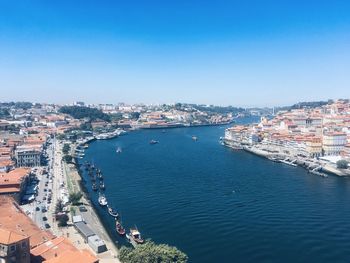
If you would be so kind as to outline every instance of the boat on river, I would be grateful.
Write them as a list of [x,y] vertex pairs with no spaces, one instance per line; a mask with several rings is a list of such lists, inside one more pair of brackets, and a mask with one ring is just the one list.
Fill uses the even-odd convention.
[[101,206],[107,206],[108,203],[106,198],[105,195],[100,193],[99,196],[98,201]]
[[125,229],[122,225],[121,222],[120,223],[117,219],[116,222],[116,231],[120,236],[124,236],[126,234],[126,230]]
[[142,238],[141,234],[138,230],[136,226],[134,228],[130,228],[130,233],[126,235],[127,238],[132,245],[135,246],[139,244],[143,244],[144,243],[144,239]]
[[119,215],[117,211],[111,207],[107,205],[108,211],[109,214],[113,217],[117,218]]
[[192,136],[192,140],[197,141],[198,139],[198,137],[194,136]]
[[152,139],[149,143],[152,145],[155,144],[159,143],[159,141],[155,140]]
[[122,148],[120,147],[119,146],[116,150],[116,153],[121,153],[122,152]]

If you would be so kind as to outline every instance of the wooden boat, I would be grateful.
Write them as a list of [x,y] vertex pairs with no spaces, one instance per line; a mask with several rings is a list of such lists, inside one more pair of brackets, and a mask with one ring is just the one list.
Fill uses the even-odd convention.
[[111,207],[107,205],[108,211],[109,214],[113,217],[117,218],[119,216],[118,212]]
[[124,229],[122,225],[117,219],[116,221],[116,231],[120,236],[124,236],[126,233],[125,227]]
[[141,236],[141,234],[136,227],[134,228],[130,228],[130,232],[127,236],[128,240],[134,245],[138,244],[142,244],[144,243],[144,239]]

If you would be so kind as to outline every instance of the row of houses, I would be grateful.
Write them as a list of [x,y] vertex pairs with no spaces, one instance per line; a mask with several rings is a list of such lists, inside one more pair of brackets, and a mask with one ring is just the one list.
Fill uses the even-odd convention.
[[350,106],[348,102],[340,101],[333,104],[311,110],[303,109],[293,110],[286,112],[281,112],[272,119],[262,118],[260,123],[246,126],[236,126],[226,129],[225,134],[225,140],[227,144],[239,146],[245,146],[260,145],[266,150],[273,152],[294,155],[300,155],[308,157],[335,156],[340,156],[345,159],[350,159]]

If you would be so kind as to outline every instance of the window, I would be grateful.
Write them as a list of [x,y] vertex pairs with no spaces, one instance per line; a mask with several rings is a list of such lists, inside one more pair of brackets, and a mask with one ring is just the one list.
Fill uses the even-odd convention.
[[14,245],[13,244],[10,248],[10,251],[13,252],[16,250],[16,246]]
[[25,248],[27,244],[25,243],[27,242],[22,242],[22,248]]

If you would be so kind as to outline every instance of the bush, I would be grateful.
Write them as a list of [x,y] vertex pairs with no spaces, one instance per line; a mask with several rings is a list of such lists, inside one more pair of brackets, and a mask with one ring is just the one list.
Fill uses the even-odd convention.
[[67,214],[61,214],[63,215],[59,216],[58,221],[58,226],[61,227],[67,226],[67,222],[69,221],[69,218]]
[[83,194],[80,192],[74,192],[76,193],[71,193],[69,196],[69,200],[72,204],[73,205],[79,205],[80,203],[80,199],[82,198]]
[[65,155],[66,154],[70,151],[70,145],[68,144],[64,144],[63,149],[62,147],[62,151]]
[[338,160],[336,164],[338,169],[347,169],[348,167],[349,162],[345,160]]
[[64,212],[63,211],[64,205],[62,199],[58,199],[55,207],[55,212],[56,214]]
[[73,156],[67,155],[66,155],[62,157],[62,161],[66,162],[67,163],[71,163],[73,158],[71,157]]
[[121,262],[126,263],[145,263],[143,262],[152,263],[170,263],[174,262],[179,263],[186,263],[188,259],[187,255],[182,252],[175,247],[172,247],[165,244],[160,244],[158,245],[151,241],[146,241],[145,244],[139,245],[134,249],[127,247],[123,247],[120,249],[119,258]]

